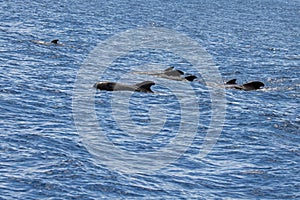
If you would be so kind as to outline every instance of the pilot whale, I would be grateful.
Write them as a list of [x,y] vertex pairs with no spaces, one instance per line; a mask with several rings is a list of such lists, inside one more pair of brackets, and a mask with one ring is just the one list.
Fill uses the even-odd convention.
[[261,89],[261,87],[264,87],[264,83],[263,83],[259,81],[254,81],[246,83],[242,85],[238,85],[236,82],[237,79],[233,79],[225,83],[225,88],[231,88],[240,90],[249,91],[254,90]]
[[57,42],[60,40],[56,39],[53,40],[49,42],[42,41],[36,40],[31,41],[37,44],[51,46],[49,45],[54,45],[63,46],[63,44]]
[[152,89],[151,91],[151,86],[154,85],[155,85],[155,83],[151,81],[146,81],[133,85],[129,85],[113,82],[98,82],[94,84],[94,86],[96,89],[110,91],[132,91],[149,93],[153,93]]
[[139,74],[143,74],[155,76],[162,78],[179,81],[192,81],[197,78],[196,76],[192,75],[190,75],[184,76],[184,72],[180,70],[176,69],[173,68],[175,67],[170,67],[162,71],[158,71],[140,72],[135,72],[133,73]]

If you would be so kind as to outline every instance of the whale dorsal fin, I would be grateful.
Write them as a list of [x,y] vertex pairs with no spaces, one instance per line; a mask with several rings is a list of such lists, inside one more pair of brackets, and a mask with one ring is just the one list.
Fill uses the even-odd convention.
[[193,75],[189,75],[189,76],[184,77],[185,79],[192,82],[193,80],[197,78],[197,77]]
[[140,83],[139,83],[134,86],[136,86],[138,90],[140,90],[144,92],[148,92],[153,93],[152,89],[151,91],[151,86],[156,84],[152,81],[145,81]]
[[246,90],[256,90],[262,88],[260,87],[264,87],[264,83],[263,83],[259,81],[254,81],[252,82],[248,82],[250,83],[243,84],[243,89]]
[[60,40],[56,39],[54,40],[52,40],[51,43],[54,44],[58,44],[58,41]]
[[228,81],[224,84],[231,84],[229,85],[234,84],[238,84],[236,83],[237,79],[233,79]]

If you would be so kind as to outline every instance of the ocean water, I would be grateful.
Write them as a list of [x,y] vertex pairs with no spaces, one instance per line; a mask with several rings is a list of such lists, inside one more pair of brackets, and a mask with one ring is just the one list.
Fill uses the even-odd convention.
[[[122,0],[110,1],[68,1],[60,0],[55,2],[43,0],[37,1],[0,1],[0,112],[0,199],[201,199],[300,199],[300,103],[300,4],[298,0],[208,1],[126,1]],[[213,60],[223,82],[237,77],[239,84],[255,80],[261,81],[266,85],[263,89],[255,91],[224,90],[226,111],[222,122],[222,112],[213,112],[214,100],[208,86],[204,84],[207,77],[186,59],[163,49],[136,49],[114,59],[102,72],[95,64],[90,72],[95,78],[86,80],[88,86],[86,90],[92,98],[81,95],[78,102],[77,84],[81,77],[81,72],[96,55],[99,66],[116,55],[92,54],[98,48],[104,48],[104,53],[112,53],[112,49],[106,50],[103,41],[115,41],[110,47],[118,49],[123,44],[115,38],[131,30],[166,30],[189,38],[201,46]],[[93,89],[93,81],[107,80],[135,84],[145,79],[159,81],[154,87],[155,94],[122,92],[100,92]],[[191,84],[174,81],[159,82],[161,80],[151,76],[137,75],[132,71],[161,70],[173,66],[188,73],[197,75],[199,79]],[[205,157],[200,156],[208,130],[222,126],[222,132],[215,139],[215,144]],[[38,44],[34,41],[50,41],[58,38],[61,45]],[[211,120],[217,114],[219,121],[212,127]],[[137,45],[137,41],[126,38],[126,43]],[[178,48],[185,46],[179,42]],[[185,86],[192,88],[186,92]],[[223,101],[214,101],[221,105]],[[172,42],[172,34],[168,36]]]

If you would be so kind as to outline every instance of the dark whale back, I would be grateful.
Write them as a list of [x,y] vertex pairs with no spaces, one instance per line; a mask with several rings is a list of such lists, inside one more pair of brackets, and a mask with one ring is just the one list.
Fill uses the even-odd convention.
[[170,67],[166,69],[165,69],[163,73],[164,74],[168,76],[180,76],[184,74],[184,72],[180,70],[174,69],[174,67]]
[[151,91],[151,86],[154,85],[155,85],[155,83],[151,81],[146,81],[133,85],[127,85],[114,82],[98,82],[94,84],[94,86],[96,89],[110,91],[135,91],[140,92],[153,93],[152,89]]
[[262,87],[264,87],[264,83],[263,83],[259,81],[254,81],[247,83],[246,83],[242,85],[238,85],[236,82],[237,79],[233,79],[231,80],[226,82],[225,85],[226,88],[232,88],[240,90],[248,91],[260,89]]
[[168,76],[180,76],[184,74],[185,73],[180,70],[167,70],[169,71],[165,71],[164,74]]
[[245,90],[247,91],[252,90],[256,90],[262,88],[260,87],[264,87],[264,84],[262,82],[256,81],[252,81],[254,82],[250,82],[242,85],[244,91]]

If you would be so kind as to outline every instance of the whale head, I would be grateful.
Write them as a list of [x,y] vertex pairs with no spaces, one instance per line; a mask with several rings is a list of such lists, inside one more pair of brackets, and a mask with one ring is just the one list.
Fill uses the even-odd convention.
[[116,83],[112,82],[98,82],[96,83],[95,83],[93,87],[97,89],[102,90],[113,91],[116,85]]

